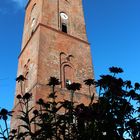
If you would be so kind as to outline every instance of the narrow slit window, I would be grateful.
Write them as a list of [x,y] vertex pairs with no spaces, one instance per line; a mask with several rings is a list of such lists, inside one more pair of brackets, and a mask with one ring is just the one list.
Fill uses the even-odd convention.
[[68,33],[67,32],[67,25],[63,23],[62,24],[62,32]]
[[60,15],[60,24],[61,26],[60,27],[62,32],[63,32],[67,33],[68,31],[68,26],[67,28],[68,22],[68,17],[65,13],[61,12]]

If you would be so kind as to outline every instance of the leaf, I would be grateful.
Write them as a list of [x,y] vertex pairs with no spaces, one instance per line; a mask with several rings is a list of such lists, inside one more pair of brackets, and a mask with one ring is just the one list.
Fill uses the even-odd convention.
[[21,114],[25,116],[31,112],[34,107],[30,108],[28,111],[24,111],[20,110],[19,112],[23,113]]
[[32,97],[32,93],[25,93],[23,96],[23,100],[28,100]]
[[73,82],[72,84],[68,85],[67,84],[67,89],[70,90],[74,91],[79,90],[80,90],[81,86],[81,85],[82,84],[78,83]]
[[95,85],[95,80],[93,79],[86,79],[88,80],[84,80],[84,83],[89,86],[94,85]]
[[135,83],[134,88],[134,90],[140,90],[140,84],[139,83]]
[[30,131],[30,130],[29,126],[25,125],[19,125],[22,127]]
[[116,74],[124,72],[123,71],[123,69],[118,67],[110,67],[109,70],[110,72]]
[[58,79],[55,77],[50,77],[49,82],[47,85],[52,86],[60,85],[60,83],[59,79]]
[[30,124],[35,121],[35,119],[39,116],[35,116],[30,119]]
[[26,78],[22,75],[20,75],[20,76],[16,78],[17,83],[18,82],[26,80]]
[[19,116],[21,117],[18,118],[27,124],[29,124],[29,119],[26,115],[26,117]]

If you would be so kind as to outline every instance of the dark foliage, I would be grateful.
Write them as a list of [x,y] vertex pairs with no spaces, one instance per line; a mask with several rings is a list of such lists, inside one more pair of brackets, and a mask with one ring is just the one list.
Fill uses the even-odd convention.
[[70,90],[74,91],[79,90],[80,90],[81,86],[81,84],[79,83],[73,83],[69,85],[67,85],[67,89]]
[[[120,78],[118,78],[114,75],[124,71],[121,68],[111,67],[109,72],[114,73],[113,77],[112,75],[101,75],[101,78],[97,81],[90,79],[85,80],[84,82],[89,88],[89,96],[91,100],[87,106],[83,104],[76,105],[73,101],[73,97],[75,96],[75,92],[81,88],[81,84],[77,83],[73,83],[67,86],[71,96],[70,100],[65,100],[60,102],[56,102],[57,94],[55,87],[59,85],[60,83],[58,79],[54,77],[51,77],[48,84],[52,90],[48,97],[48,98],[52,100],[45,101],[42,99],[38,99],[37,104],[38,108],[31,107],[29,104],[32,98],[32,93],[26,93],[23,95],[17,95],[18,102],[21,108],[18,118],[21,122],[17,129],[12,129],[9,135],[7,125],[5,130],[0,132],[1,138],[8,140],[12,140],[16,139],[18,140],[22,140],[26,138],[33,140],[70,140],[104,140],[108,139],[115,140],[127,140],[129,139],[138,140],[140,136],[140,99],[140,94],[137,93],[140,89],[140,84],[136,82],[133,86],[130,80],[125,81]],[[0,119],[6,122],[8,117],[13,113],[8,111],[5,109],[0,110]],[[98,99],[96,102],[92,102],[94,98],[94,94],[90,89],[91,86],[96,86],[96,90],[99,90],[98,95]],[[19,127],[20,128],[25,131],[20,131]]]
[[16,78],[17,83],[18,82],[26,80],[26,78],[22,75],[20,75],[20,76]]
[[55,86],[60,84],[60,83],[59,79],[58,79],[54,77],[50,77],[48,85],[51,86]]
[[111,67],[110,66],[109,71],[115,75],[116,74],[124,72],[123,71],[123,69],[121,68],[115,67]]

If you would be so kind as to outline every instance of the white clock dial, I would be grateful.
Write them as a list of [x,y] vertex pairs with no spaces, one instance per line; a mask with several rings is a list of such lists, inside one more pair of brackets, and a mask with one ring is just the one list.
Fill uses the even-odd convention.
[[68,18],[68,16],[64,13],[60,13],[61,18],[67,20]]

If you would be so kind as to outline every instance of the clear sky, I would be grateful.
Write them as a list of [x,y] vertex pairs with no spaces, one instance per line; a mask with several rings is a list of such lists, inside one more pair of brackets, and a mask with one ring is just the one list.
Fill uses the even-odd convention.
[[[91,50],[93,61],[96,80],[99,76],[99,75],[107,73],[108,67],[113,66],[119,66],[123,68],[126,73],[122,74],[123,78],[132,80],[133,82],[136,81],[140,82],[140,64],[139,60],[140,52],[140,0],[83,0],[83,4],[84,8],[88,39],[91,44]],[[11,109],[13,105],[14,94],[15,90],[15,81],[17,69],[18,57],[20,51],[22,36],[23,27],[24,19],[24,5],[27,0],[0,0],[0,66],[0,107],[5,107]]]

